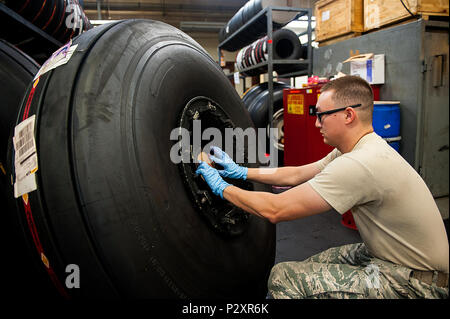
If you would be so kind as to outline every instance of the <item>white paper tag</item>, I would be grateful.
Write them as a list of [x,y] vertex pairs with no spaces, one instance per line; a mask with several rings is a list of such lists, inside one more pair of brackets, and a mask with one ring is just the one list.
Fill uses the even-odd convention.
[[326,21],[330,19],[330,11],[328,10],[324,11],[322,13],[322,21]]
[[239,84],[240,83],[240,79],[239,74],[240,73],[236,72],[234,74],[234,82],[235,84]]
[[39,70],[37,74],[35,75],[34,80],[49,71],[56,68],[57,67],[67,63],[76,49],[78,45],[79,44],[72,46],[71,47],[72,41],[71,39],[67,44],[62,47],[55,52],[54,52],[50,58],[46,60]]
[[[35,114],[27,119],[18,124],[15,128],[13,140],[15,155],[14,161],[15,163],[15,174],[16,178],[14,188],[16,198],[30,191],[35,190],[36,188],[35,178],[29,178],[30,175],[34,175],[38,168],[38,162],[36,144],[34,135],[35,119]],[[26,190],[26,192],[22,192]]]
[[36,179],[35,174],[31,174],[26,177],[20,182],[18,182],[14,183],[14,194],[15,198],[17,198],[23,195],[31,192],[37,189]]

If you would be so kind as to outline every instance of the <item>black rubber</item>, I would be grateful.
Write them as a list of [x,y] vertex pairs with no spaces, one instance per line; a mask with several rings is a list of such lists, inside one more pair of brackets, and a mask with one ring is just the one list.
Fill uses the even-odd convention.
[[[66,43],[70,39],[82,33],[83,31],[88,30],[92,27],[82,8],[79,0],[6,0],[5,4],[26,19],[62,43]],[[82,27],[78,26],[72,26],[67,24],[73,23],[76,19],[81,19],[83,23]],[[18,34],[18,37],[24,37],[24,35]],[[73,10],[75,7],[80,9],[75,11]]]
[[[269,98],[268,83],[264,82],[251,88],[243,97],[242,100],[249,113],[252,120],[256,128],[267,128],[269,121],[268,116],[269,108]],[[291,87],[287,84],[282,82],[273,82],[273,115],[279,110],[283,108],[283,89]],[[278,166],[283,166],[284,160],[284,152],[280,149],[278,152]],[[270,142],[265,130],[266,140],[266,153],[270,153]]]
[[[267,33],[267,16],[263,14],[251,24],[251,26],[246,27],[244,31],[238,34],[228,41],[221,48],[228,51],[235,51],[250,44]],[[236,31],[261,11],[263,10],[262,2],[259,0],[251,0],[246,3],[229,21],[223,29],[228,28],[228,33],[224,31],[219,32],[219,43],[221,43],[227,39]],[[272,24],[274,31],[281,28],[284,24],[277,23],[275,20]]]
[[301,58],[301,44],[299,39],[297,35],[292,30],[286,29],[280,29],[273,33],[273,58],[276,60],[295,60]]
[[[248,110],[251,105],[253,105],[255,98],[263,91],[268,90],[268,84],[269,83],[266,82],[255,85],[246,91],[242,98],[242,102],[243,102],[247,110]],[[282,82],[278,82],[274,81],[273,83],[273,87],[275,88],[282,87],[287,87],[287,85],[286,84]]]
[[[281,29],[273,32],[273,60],[296,60],[302,57],[303,51],[300,41],[295,32],[288,29]],[[266,36],[243,48],[238,54],[236,58],[236,63],[240,72],[244,69],[258,64],[267,60],[267,36]],[[302,64],[301,66],[290,64],[274,64],[274,70],[280,74],[289,72],[291,70],[302,70],[306,68]],[[242,73],[247,76],[253,76],[267,72],[267,66],[263,66],[243,72]],[[252,58],[254,55],[255,59]]]
[[[250,128],[252,123],[230,82],[212,58],[193,40],[177,29],[166,24],[150,20],[126,20],[95,28],[74,39],[73,45],[79,45],[69,62],[41,76],[31,103],[29,115],[37,114],[36,137],[39,161],[37,176],[38,189],[29,194],[31,209],[42,244],[59,280],[64,283],[66,264],[79,265],[82,281],[79,289],[63,289],[70,297],[105,298],[214,298],[265,297],[267,279],[274,261],[275,249],[275,227],[267,221],[250,215],[246,230],[240,235],[227,239],[211,229],[195,208],[181,179],[178,166],[170,161],[169,153],[175,142],[169,139],[184,106],[195,97],[204,96],[220,105],[237,127]],[[21,198],[17,203],[19,217],[25,215]],[[23,104],[19,118],[26,116]]]
[[[254,95],[252,94],[253,98],[245,99],[245,95],[244,98],[246,107],[249,112],[255,127],[259,128],[267,126],[268,122],[268,97],[268,86],[267,82],[266,82],[259,85],[258,89],[259,93]],[[284,88],[290,88],[290,86],[284,83],[280,82],[274,82],[273,87],[273,111],[274,113],[279,109],[283,107],[282,92]]]
[[[0,162],[6,167],[6,156],[8,140],[12,129],[13,129],[19,108],[26,91],[27,87],[39,69],[39,65],[27,55],[7,42],[0,39],[0,95],[2,98],[2,106],[0,109]],[[4,173],[0,172],[2,176]]]
[[17,119],[17,115],[28,87],[40,66],[28,56],[4,40],[0,40],[0,93],[2,97],[2,106],[0,110],[0,146],[1,156],[0,160],[3,168],[0,172],[0,197],[2,216],[2,220],[0,224],[0,239],[3,244],[2,249],[4,260],[0,267],[2,288],[4,292],[4,300],[19,298],[23,300],[41,295],[46,296],[56,296],[51,289],[50,283],[38,267],[38,263],[31,253],[33,247],[26,242],[24,236],[24,226],[17,217],[17,210],[14,200],[10,174],[4,174],[3,169],[7,169],[7,149],[11,146],[14,127]]
[[32,1],[28,0],[6,0],[6,5],[8,6],[38,27],[42,28],[47,25],[48,22],[58,17],[57,13],[60,12],[60,4],[61,0],[36,0]]

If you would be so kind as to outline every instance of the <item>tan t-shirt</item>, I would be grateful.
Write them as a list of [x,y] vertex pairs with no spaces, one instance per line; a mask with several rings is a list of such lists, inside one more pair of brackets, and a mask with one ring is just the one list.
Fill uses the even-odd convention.
[[341,154],[336,148],[315,164],[322,171],[308,182],[335,210],[342,214],[351,209],[356,225],[365,244],[369,251],[373,256],[415,269],[424,270],[437,270],[449,273],[449,246],[443,221],[432,195],[425,183],[416,171],[391,147],[380,137],[373,132],[362,137],[350,153]]

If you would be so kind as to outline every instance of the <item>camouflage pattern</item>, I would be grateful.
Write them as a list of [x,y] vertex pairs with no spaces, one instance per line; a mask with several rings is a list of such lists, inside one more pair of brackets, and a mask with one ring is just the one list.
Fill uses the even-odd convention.
[[273,298],[288,299],[313,298],[363,299],[368,298],[372,299],[421,298],[449,298],[448,288],[443,288],[421,282],[414,278],[410,278],[412,269],[371,256],[362,242],[329,249],[300,262],[285,262],[275,265],[271,272],[268,283],[269,293]]

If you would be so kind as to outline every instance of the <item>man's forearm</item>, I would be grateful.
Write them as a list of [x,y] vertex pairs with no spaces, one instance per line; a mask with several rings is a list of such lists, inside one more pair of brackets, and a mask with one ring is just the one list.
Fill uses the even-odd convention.
[[273,223],[276,223],[275,216],[277,211],[277,207],[273,204],[276,203],[273,199],[274,194],[264,192],[250,191],[244,190],[234,186],[226,187],[223,193],[223,197],[231,203],[247,212],[263,218],[267,219]]
[[316,175],[319,171],[313,162],[312,164],[305,165],[299,167],[293,166],[274,168],[249,168],[247,174],[247,179],[253,181],[271,185],[284,186],[295,186],[300,184],[310,179]]
[[312,215],[331,210],[332,207],[311,187],[309,183],[304,183],[300,185],[280,194],[275,194],[264,192],[250,191],[244,190],[232,185],[226,187],[223,192],[223,198],[247,212],[266,219],[273,223],[301,218]]

